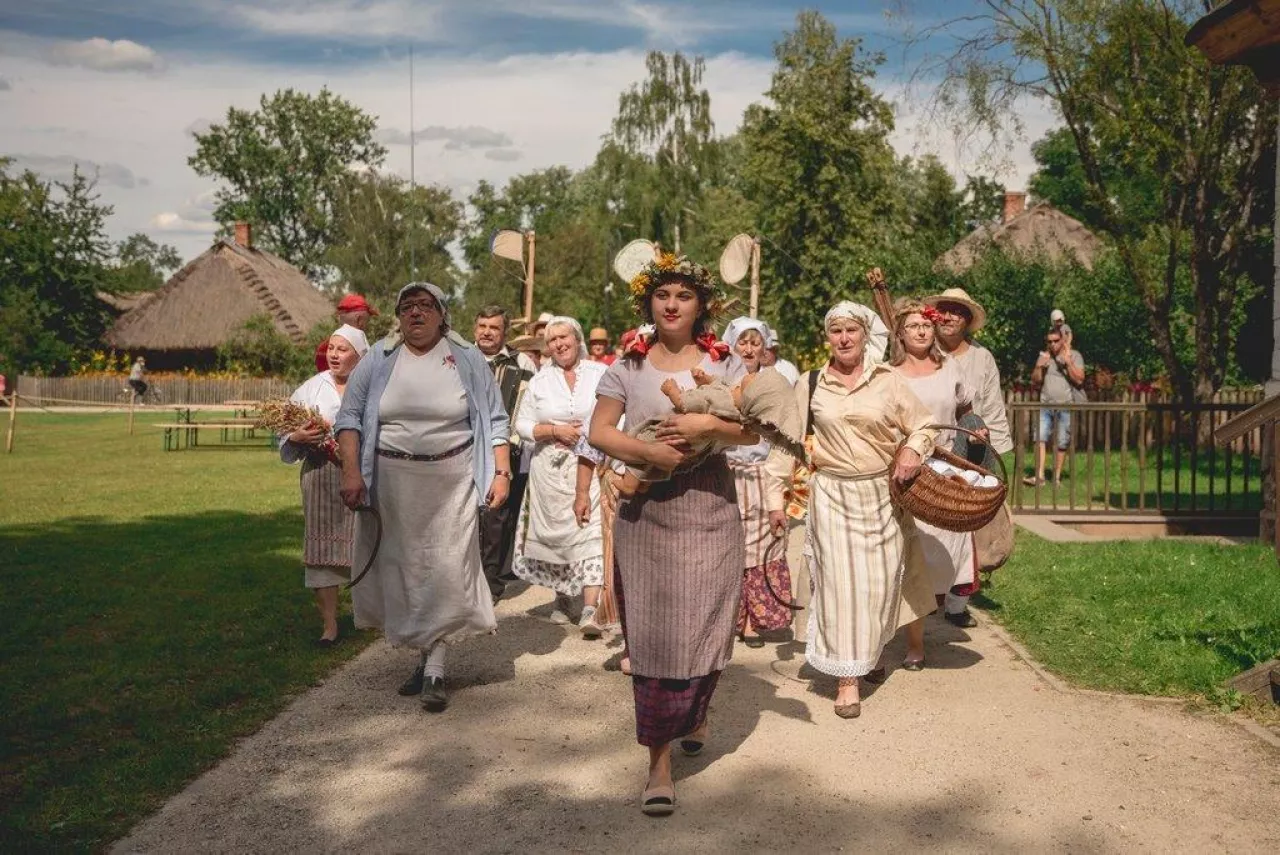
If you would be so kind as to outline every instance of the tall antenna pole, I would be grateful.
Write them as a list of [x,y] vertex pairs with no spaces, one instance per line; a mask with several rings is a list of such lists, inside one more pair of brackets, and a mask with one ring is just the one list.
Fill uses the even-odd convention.
[[410,217],[408,237],[410,251],[411,273],[411,280],[417,280],[416,254],[416,243],[414,239],[417,226],[415,152],[416,144],[414,118],[414,72],[412,43],[409,47],[409,128],[410,150],[410,196],[408,209]]

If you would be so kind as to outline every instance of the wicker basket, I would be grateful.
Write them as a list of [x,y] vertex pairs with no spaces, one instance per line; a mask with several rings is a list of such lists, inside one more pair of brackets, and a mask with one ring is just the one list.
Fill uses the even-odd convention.
[[[890,477],[890,491],[893,502],[916,518],[948,531],[969,532],[979,530],[993,519],[1006,499],[1008,475],[1003,459],[997,454],[1003,476],[998,487],[977,487],[947,478],[923,464],[918,476],[904,487]],[[959,469],[975,471],[983,475],[995,475],[984,468],[941,448],[935,448],[933,456]],[[961,431],[977,437],[976,432],[954,425],[931,425],[926,427]]]

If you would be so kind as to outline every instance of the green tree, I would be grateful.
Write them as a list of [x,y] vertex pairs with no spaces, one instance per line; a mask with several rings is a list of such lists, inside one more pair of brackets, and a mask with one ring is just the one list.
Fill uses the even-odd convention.
[[[1185,399],[1205,399],[1220,387],[1232,365],[1233,326],[1239,322],[1242,303],[1258,290],[1256,258],[1270,241],[1264,187],[1274,169],[1276,108],[1247,69],[1214,66],[1183,42],[1189,26],[1206,8],[1194,0],[985,0],[982,13],[955,23],[959,47],[945,62],[939,92],[943,105],[999,137],[1015,126],[1021,97],[1040,98],[1055,107],[1074,146],[1085,190],[1082,209],[1092,212],[1097,229],[1111,241],[1146,311],[1148,330],[1177,393]],[[1179,358],[1177,297],[1181,281],[1188,282],[1194,313],[1194,348],[1189,362]],[[1135,203],[1124,175],[1147,177],[1153,182],[1154,206]]]
[[110,284],[112,290],[118,293],[132,293],[156,290],[182,265],[182,258],[175,247],[158,243],[144,233],[135,233],[116,245],[115,262]]
[[715,168],[714,125],[711,118],[709,92],[701,86],[706,64],[701,56],[690,60],[678,52],[669,55],[653,50],[646,57],[648,78],[620,95],[618,115],[614,119],[610,141],[618,151],[605,150],[606,160],[613,162],[616,174],[634,180],[649,171],[651,221],[662,228],[651,232],[653,239],[665,240],[668,228],[673,248],[678,254],[683,250],[685,211],[694,205]]
[[745,195],[758,206],[760,227],[768,242],[763,253],[762,292],[767,316],[776,318],[784,339],[801,347],[817,345],[821,336],[814,316],[837,300],[848,296],[866,269],[879,261],[875,248],[889,245],[893,228],[894,154],[886,139],[893,126],[892,107],[873,90],[870,82],[882,57],[865,53],[856,39],[838,39],[835,27],[817,12],[801,12],[795,29],[774,46],[777,64],[766,104],[754,104],[747,110],[741,134],[745,150],[742,172]]
[[462,206],[453,198],[450,189],[439,186],[418,186],[412,189],[399,177],[367,173],[346,181],[337,207],[335,244],[328,250],[327,261],[336,271],[340,285],[389,306],[400,287],[412,279],[431,281],[450,292],[458,286],[460,276],[448,247],[459,235],[463,217]]
[[323,277],[327,253],[337,239],[337,209],[352,171],[373,169],[383,162],[387,150],[373,140],[377,119],[324,88],[315,96],[287,89],[261,98],[258,111],[229,108],[225,122],[195,135],[197,150],[187,161],[199,175],[218,179],[224,184],[218,191],[214,217],[225,229],[240,220],[253,222],[262,244],[319,281]]
[[11,176],[7,160],[0,158],[0,372],[30,371],[53,372],[65,370],[79,351],[95,347],[111,318],[95,294],[109,277],[106,265],[111,247],[105,235],[105,221],[112,211],[110,206],[99,204],[94,182],[76,170],[69,182],[46,182],[30,171]]

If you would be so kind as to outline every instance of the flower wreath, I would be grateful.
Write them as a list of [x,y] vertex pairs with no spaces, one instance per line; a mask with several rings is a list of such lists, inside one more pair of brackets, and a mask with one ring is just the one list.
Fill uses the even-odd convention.
[[[643,318],[645,304],[659,284],[677,278],[689,281],[705,304],[707,313],[714,317],[722,312],[727,300],[725,292],[706,268],[684,256],[677,256],[671,253],[660,253],[657,258],[644,267],[629,283],[633,306],[637,313]],[[656,326],[645,324],[637,329],[630,342],[624,344],[624,354],[645,355],[656,339]],[[708,330],[696,335],[695,342],[716,362],[728,356],[730,351],[727,345],[717,339],[714,332]]]

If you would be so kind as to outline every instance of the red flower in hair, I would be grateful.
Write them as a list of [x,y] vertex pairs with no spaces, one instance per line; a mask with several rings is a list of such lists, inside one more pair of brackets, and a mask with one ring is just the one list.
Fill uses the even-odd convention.
[[728,357],[730,350],[729,346],[723,342],[718,340],[716,336],[713,332],[707,331],[696,337],[695,341],[698,346],[710,355],[713,362],[717,362]]
[[935,325],[936,325],[940,322],[942,317],[940,312],[934,306],[925,306],[920,313],[924,319]]
[[623,333],[620,339],[624,354],[635,354],[642,357],[646,355],[650,348],[651,342],[649,336],[641,333],[638,329],[632,329]]

